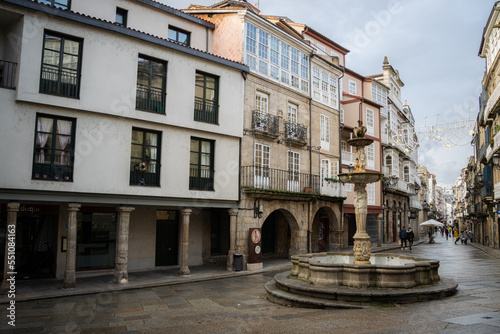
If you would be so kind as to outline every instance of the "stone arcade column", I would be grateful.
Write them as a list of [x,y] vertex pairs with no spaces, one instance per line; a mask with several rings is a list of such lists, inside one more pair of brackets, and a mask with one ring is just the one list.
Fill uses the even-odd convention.
[[190,275],[190,271],[188,267],[189,243],[189,230],[190,216],[193,210],[186,208],[181,210],[182,219],[181,234],[181,264],[178,275]]
[[74,288],[76,284],[75,268],[76,266],[76,254],[77,232],[77,213],[80,209],[81,205],[77,203],[70,203],[66,206],[68,211],[67,236],[66,267],[63,285],[64,288]]
[[229,212],[230,220],[230,232],[229,230],[230,238],[230,247],[228,251],[227,270],[234,270],[233,261],[233,254],[235,253],[236,243],[236,222],[239,209],[229,209],[228,212]]
[[115,260],[114,283],[128,283],[128,239],[129,231],[130,213],[136,208],[130,207],[124,207],[120,206],[116,208],[118,213],[117,236],[116,252],[115,256]]
[[[7,224],[5,236],[6,237],[5,244],[4,269],[4,273],[1,288],[2,293],[9,291],[10,285],[9,281],[6,280],[10,277],[9,272],[15,272],[15,268],[9,268],[8,263],[8,259],[9,241],[8,239],[10,232],[16,231],[17,225],[17,214],[20,207],[20,203],[15,202],[11,202],[7,204]],[[15,245],[14,247],[14,253],[15,251]]]
[[382,213],[377,216],[378,229],[378,233],[377,246],[380,247],[381,247],[382,241],[382,235],[383,237],[382,229],[383,215]]

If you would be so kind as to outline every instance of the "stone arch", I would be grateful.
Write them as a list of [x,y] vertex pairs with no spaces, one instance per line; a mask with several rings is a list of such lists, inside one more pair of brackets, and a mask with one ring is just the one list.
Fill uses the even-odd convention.
[[302,235],[299,223],[293,214],[289,210],[282,208],[271,211],[262,222],[261,226],[262,236],[262,254],[263,258],[276,257],[288,258],[290,255],[294,255],[300,252],[303,241],[301,239]]
[[339,234],[340,228],[340,219],[336,212],[330,206],[320,206],[314,216],[312,221],[310,241],[311,239],[311,251],[314,252],[331,251],[340,248],[342,243],[340,238],[343,237]]

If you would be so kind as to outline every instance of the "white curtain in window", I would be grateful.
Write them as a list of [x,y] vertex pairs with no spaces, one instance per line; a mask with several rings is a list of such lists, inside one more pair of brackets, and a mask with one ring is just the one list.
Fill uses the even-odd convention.
[[151,173],[156,173],[156,169],[157,151],[157,147],[158,135],[156,134],[149,134],[149,142],[150,148],[148,148],[149,152],[149,156],[150,160],[154,161],[154,163],[149,163],[148,166],[148,172]]
[[57,120],[57,131],[59,135],[59,142],[61,150],[62,150],[60,158],[60,164],[62,165],[66,165],[66,160],[64,151],[70,139],[72,124],[72,122],[70,121],[61,120]]
[[37,129],[38,133],[38,140],[40,148],[41,148],[39,156],[39,163],[44,163],[45,159],[44,155],[45,153],[43,148],[44,148],[46,144],[49,137],[49,133],[47,133],[52,131],[53,121],[52,119],[40,117],[38,119]]

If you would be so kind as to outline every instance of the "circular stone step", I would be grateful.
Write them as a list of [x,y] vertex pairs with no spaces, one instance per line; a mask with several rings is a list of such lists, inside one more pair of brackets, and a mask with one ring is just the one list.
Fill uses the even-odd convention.
[[375,304],[386,303],[409,303],[440,299],[450,296],[456,293],[458,284],[454,279],[442,278],[438,283],[430,285],[422,285],[412,288],[351,288],[343,286],[326,287],[309,284],[290,278],[290,272],[283,272],[275,276],[273,281],[266,283],[265,288],[269,295],[268,299],[279,304],[304,307],[321,308],[361,308]]

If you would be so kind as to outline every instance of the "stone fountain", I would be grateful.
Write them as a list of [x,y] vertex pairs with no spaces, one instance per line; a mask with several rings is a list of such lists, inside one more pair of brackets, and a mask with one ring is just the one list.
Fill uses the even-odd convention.
[[354,172],[342,173],[338,175],[340,180],[344,183],[354,183],[354,200],[356,224],[356,232],[354,236],[354,245],[353,250],[355,259],[353,264],[370,264],[371,250],[370,238],[366,231],[367,205],[367,195],[366,184],[373,183],[378,181],[383,178],[383,173],[373,172],[366,172],[366,158],[365,147],[373,143],[373,139],[364,138],[367,128],[363,126],[361,121],[359,121],[359,126],[354,129],[354,138],[347,140],[348,144],[355,147],[355,157]]
[[441,298],[454,294],[458,285],[453,279],[441,279],[438,273],[439,261],[413,258],[407,256],[384,254],[371,255],[370,237],[366,231],[367,205],[367,184],[377,182],[383,177],[383,173],[366,171],[366,158],[365,147],[373,143],[373,139],[365,138],[366,129],[359,120],[358,127],[354,128],[354,137],[346,142],[355,147],[355,158],[354,171],[337,175],[342,182],[354,184],[354,200],[356,223],[356,231],[354,238],[353,254],[341,253],[313,253],[292,256],[292,271],[279,274],[265,286],[268,293],[268,299],[279,304],[307,307],[336,308],[346,308],[365,307],[370,304],[391,302],[404,303],[421,301]]

